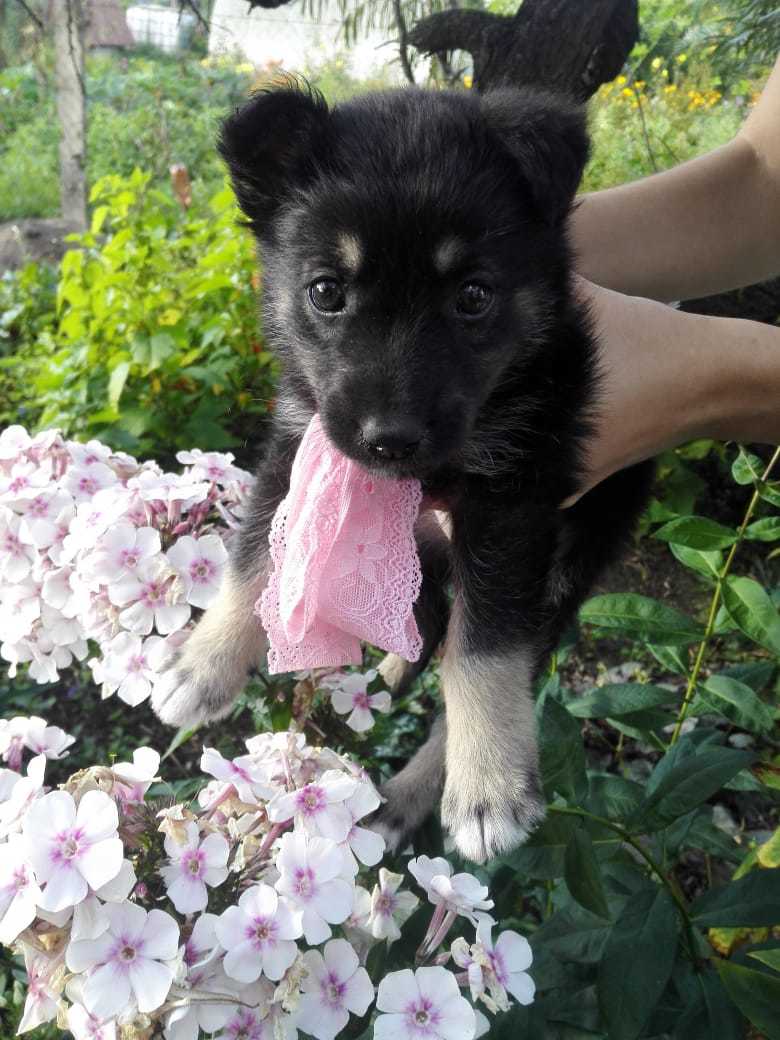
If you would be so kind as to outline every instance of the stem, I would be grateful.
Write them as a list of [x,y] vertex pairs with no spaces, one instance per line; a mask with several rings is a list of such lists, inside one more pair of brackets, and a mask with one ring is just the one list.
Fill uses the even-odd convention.
[[[729,572],[737,551],[743,540],[745,531],[760,498],[759,490],[756,488],[751,498],[733,544],[718,576],[710,605],[704,636],[698,648],[693,668],[690,675],[670,743],[671,748],[678,740],[694,694],[706,651],[713,633],[716,619],[721,600],[723,583]],[[777,448],[760,479],[760,484],[767,480],[780,455],[780,448]]]
[[645,848],[623,827],[608,819],[578,808],[549,805],[548,812],[553,812],[585,818],[608,828],[615,832],[641,856],[668,891],[676,905],[683,920],[691,958],[695,962],[695,947],[693,935],[693,926],[685,899],[677,884],[665,874],[662,868]]

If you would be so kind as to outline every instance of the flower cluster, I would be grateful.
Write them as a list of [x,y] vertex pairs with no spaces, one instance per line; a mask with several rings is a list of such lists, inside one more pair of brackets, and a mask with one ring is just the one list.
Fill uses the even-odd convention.
[[[488,1031],[488,1021],[476,1004],[495,1014],[533,998],[529,944],[515,932],[503,932],[493,943],[489,891],[471,874],[454,872],[447,859],[419,856],[407,868],[433,906],[429,926],[412,966],[372,979],[367,969],[369,951],[378,943],[394,944],[411,913],[424,913],[419,898],[404,888],[408,879],[381,866],[385,843],[366,820],[380,804],[379,794],[360,766],[328,749],[310,746],[301,732],[264,733],[246,741],[246,753],[230,760],[211,747],[204,750],[201,766],[207,778],[194,802],[175,804],[153,798],[161,758],[153,749],[139,748],[130,761],[80,770],[54,791],[43,784],[47,760],[65,755],[73,738],[41,719],[16,718],[0,723],[0,750],[10,768],[0,769],[0,941],[24,957],[29,985],[19,1033],[55,1019],[78,1040],[112,1040],[161,1034],[168,1040],[194,1040],[208,1034],[219,1040],[296,1040],[300,1032],[320,1040],[333,1040],[350,1026],[365,1029],[373,1015],[373,1036],[381,1040],[472,1040]],[[442,944],[458,918],[477,931],[472,944],[460,937],[448,952]],[[23,774],[25,752],[32,755]]]
[[185,636],[193,611],[207,607],[215,597],[227,558],[226,542],[236,525],[252,478],[234,465],[232,455],[194,450],[179,452],[182,474],[164,473],[154,461],[141,463],[94,440],[85,444],[64,440],[56,429],[31,437],[22,426],[11,426],[0,432],[0,654],[9,664],[12,677],[19,663],[29,663],[29,676],[41,683],[56,681],[61,669],[87,658],[91,641],[100,651],[88,662],[106,697],[114,693],[131,706],[147,699],[158,672]]

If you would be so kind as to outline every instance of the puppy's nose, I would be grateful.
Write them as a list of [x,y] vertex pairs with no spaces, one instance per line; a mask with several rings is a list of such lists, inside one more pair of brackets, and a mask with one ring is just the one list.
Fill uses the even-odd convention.
[[365,445],[370,453],[381,459],[392,461],[410,458],[415,453],[422,438],[422,428],[413,418],[403,418],[388,422],[378,422],[369,418],[362,426],[362,434]]

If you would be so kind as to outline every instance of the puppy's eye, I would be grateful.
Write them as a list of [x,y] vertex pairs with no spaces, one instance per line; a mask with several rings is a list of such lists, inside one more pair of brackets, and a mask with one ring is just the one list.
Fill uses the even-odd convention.
[[335,313],[344,309],[346,302],[344,289],[340,282],[332,278],[321,278],[310,284],[308,291],[309,297],[315,309],[327,313]]
[[456,309],[459,314],[468,317],[479,317],[486,313],[492,302],[494,294],[492,289],[488,286],[478,282],[466,282],[459,288],[456,298]]

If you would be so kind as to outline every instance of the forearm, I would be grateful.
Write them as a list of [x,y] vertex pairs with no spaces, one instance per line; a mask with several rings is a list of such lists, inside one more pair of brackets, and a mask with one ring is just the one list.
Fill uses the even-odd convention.
[[683,313],[651,300],[625,296],[579,280],[579,290],[589,303],[601,346],[602,381],[594,435],[588,449],[587,489],[618,470],[690,440],[703,437],[751,442],[780,443],[780,328],[743,320],[716,318]]
[[780,272],[780,140],[777,130],[780,114],[780,62],[769,80],[759,102],[735,139],[725,146],[668,171],[625,185],[583,196],[573,216],[572,227],[579,272],[590,281],[625,293],[667,301],[708,295],[765,279]]

